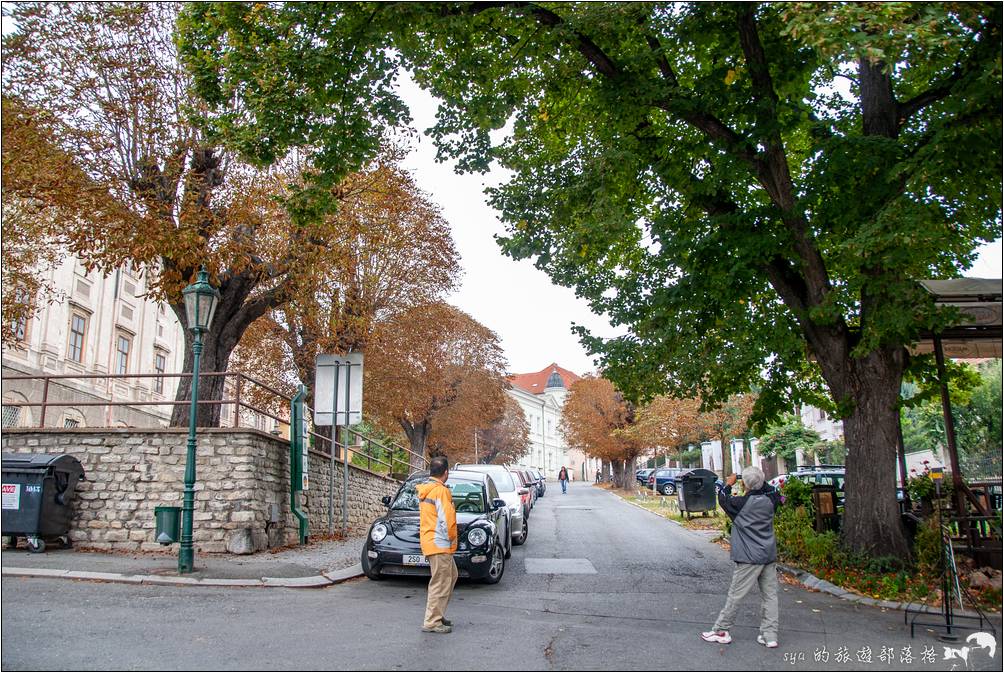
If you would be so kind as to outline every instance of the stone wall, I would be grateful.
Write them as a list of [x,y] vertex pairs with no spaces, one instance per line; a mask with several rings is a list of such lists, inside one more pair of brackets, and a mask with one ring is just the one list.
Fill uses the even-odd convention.
[[[187,429],[97,429],[81,428],[5,431],[0,441],[4,453],[65,453],[75,456],[83,465],[87,479],[77,486],[71,537],[78,545],[98,549],[137,550],[164,549],[155,542],[154,508],[159,505],[182,506]],[[194,520],[194,539],[197,551],[246,553],[298,541],[297,523],[289,507],[289,440],[250,429],[199,429]],[[361,531],[382,511],[381,496],[394,494],[400,482],[350,465],[348,521],[351,532]],[[327,533],[330,459],[325,455],[310,453],[310,489],[303,499],[303,508],[308,514],[312,536]],[[342,529],[342,462],[336,461],[334,512],[336,533]]]

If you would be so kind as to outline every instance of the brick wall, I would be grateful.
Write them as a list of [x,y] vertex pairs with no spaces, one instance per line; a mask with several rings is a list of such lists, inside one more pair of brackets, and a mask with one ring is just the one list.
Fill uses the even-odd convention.
[[[71,536],[78,545],[99,549],[164,549],[154,541],[154,508],[159,505],[182,506],[187,429],[97,429],[79,428],[5,431],[0,441],[4,453],[65,453],[75,456],[83,465],[87,480],[77,485]],[[199,429],[194,519],[194,540],[197,551],[244,553],[297,542],[298,528],[289,505],[289,441],[259,431],[242,429]],[[400,482],[350,465],[348,520],[351,531],[359,532],[383,511],[380,498],[394,493]],[[327,533],[330,459],[320,454],[310,453],[310,490],[305,494],[303,508],[309,515],[311,535]],[[342,463],[335,460],[334,507],[336,533],[342,529]],[[279,521],[271,521],[277,511]]]

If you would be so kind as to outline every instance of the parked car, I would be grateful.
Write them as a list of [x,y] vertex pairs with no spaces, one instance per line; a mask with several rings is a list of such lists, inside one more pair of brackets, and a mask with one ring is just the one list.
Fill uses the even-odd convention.
[[511,532],[514,545],[521,545],[525,543],[528,533],[528,519],[523,515],[522,495],[519,491],[523,489],[522,485],[518,485],[514,477],[505,466],[485,464],[459,464],[454,466],[452,470],[460,470],[480,472],[491,475],[501,498],[505,500],[509,509],[512,521]]
[[811,485],[830,485],[835,486],[838,492],[842,494],[844,490],[844,481],[845,471],[843,466],[829,465],[820,465],[818,466],[799,466],[793,472],[775,477],[767,482],[776,488],[780,489],[788,479],[796,478]]
[[648,478],[654,470],[654,468],[644,468],[636,471],[636,480],[643,486],[647,485],[648,481]]
[[689,468],[667,468],[656,468],[648,477],[647,483],[649,488],[657,491],[662,494],[667,496],[675,494],[677,489],[676,484],[676,478],[682,474],[688,472]]
[[531,483],[523,472],[516,470],[510,470],[510,473],[520,487],[521,499],[523,506],[524,517],[528,517],[534,505],[535,492],[536,492],[535,486]]
[[526,475],[535,493],[536,498],[542,497],[543,493],[543,487],[542,476],[536,469],[522,466],[518,466],[514,469],[518,469]]
[[538,497],[543,497],[546,492],[546,479],[543,473],[539,470],[535,468],[531,468],[530,471],[536,478],[538,489]]
[[538,491],[536,477],[526,468],[519,467],[521,468],[516,468],[523,478],[525,487],[531,492],[531,507],[535,506],[538,497]]
[[[505,499],[501,499],[491,476],[482,473],[451,470],[446,485],[450,488],[457,513],[458,549],[454,554],[459,576],[494,584],[501,580],[505,569],[505,559],[511,555],[512,538],[509,532],[510,518]],[[390,509],[371,525],[361,555],[361,563],[365,576],[378,581],[384,575],[430,575],[429,560],[423,555],[420,544],[419,505],[416,487],[430,478],[428,472],[420,472],[410,476],[393,497],[387,495],[381,500]]]
[[[798,466],[795,471],[772,478],[768,483],[780,490],[787,480],[794,478],[812,485],[831,485],[836,487],[837,495],[837,506],[843,506],[845,497],[845,469],[843,465],[816,465],[812,466]],[[902,503],[905,499],[905,492],[903,488],[897,486],[896,493],[897,501]]]

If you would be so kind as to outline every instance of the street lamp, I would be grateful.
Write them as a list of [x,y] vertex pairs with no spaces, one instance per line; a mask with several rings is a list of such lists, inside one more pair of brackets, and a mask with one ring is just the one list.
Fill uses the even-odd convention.
[[192,377],[189,428],[187,447],[181,538],[178,563],[179,573],[188,573],[194,570],[193,526],[194,490],[196,471],[196,425],[200,360],[202,349],[202,334],[209,329],[220,297],[219,291],[210,285],[205,267],[201,266],[195,283],[191,284],[182,291],[185,304],[188,326],[192,330],[194,338],[192,349],[193,355],[193,372]]

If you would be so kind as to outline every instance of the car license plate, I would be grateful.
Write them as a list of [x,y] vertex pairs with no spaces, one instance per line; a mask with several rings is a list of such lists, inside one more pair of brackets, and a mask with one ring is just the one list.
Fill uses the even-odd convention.
[[428,559],[423,555],[403,555],[403,565],[424,566],[428,566],[429,564]]

